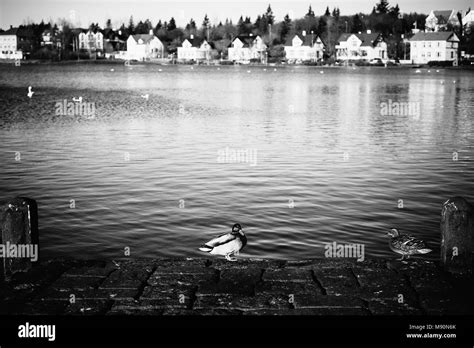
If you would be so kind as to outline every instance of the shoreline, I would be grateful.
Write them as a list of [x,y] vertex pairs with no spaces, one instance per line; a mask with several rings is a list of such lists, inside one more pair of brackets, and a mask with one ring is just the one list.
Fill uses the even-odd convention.
[[[331,68],[351,68],[352,65],[345,66],[341,65],[291,64],[272,63],[266,64],[261,63],[239,64],[233,64],[225,60],[223,65],[219,60],[209,64],[201,63],[171,63],[173,62],[166,63],[155,61],[132,61],[129,66],[146,65],[169,66],[203,66],[216,67],[228,66],[233,67],[237,66],[248,67],[269,67],[273,68],[298,67],[326,69]],[[37,60],[21,60],[21,65],[45,65],[50,66],[73,65],[112,65],[110,66],[125,65],[126,61],[114,59],[101,59],[97,60],[67,60],[59,61]],[[474,71],[474,65],[446,66],[430,66],[427,64],[407,64],[405,65],[373,66],[369,65],[354,65],[358,69],[364,68],[387,69],[436,69]],[[0,60],[0,65],[15,65],[15,60]]]
[[458,278],[444,272],[437,262],[414,259],[404,262],[373,258],[360,262],[347,259],[313,259],[294,261],[262,259],[238,259],[237,263],[213,258],[132,259],[120,259],[111,260],[88,260],[58,259],[42,260],[27,272],[17,273],[0,288],[0,314],[13,315],[267,315],[347,315],[366,316],[389,315],[460,315],[469,314],[467,303],[472,295],[469,291],[470,278]]

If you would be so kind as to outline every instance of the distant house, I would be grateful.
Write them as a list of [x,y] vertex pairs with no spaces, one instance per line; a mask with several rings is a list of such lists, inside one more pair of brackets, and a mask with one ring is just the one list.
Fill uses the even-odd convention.
[[335,46],[336,50],[336,59],[346,61],[360,61],[371,60],[375,58],[379,58],[383,60],[387,60],[387,45],[380,33],[373,33],[369,30],[365,33],[352,34],[346,33],[341,35],[338,40],[338,44]]
[[266,54],[267,46],[263,41],[260,36],[247,35],[249,36],[239,36],[234,39],[230,46],[228,50],[228,60],[240,63],[248,63],[251,59],[258,60],[261,62],[264,62],[266,58]]
[[472,10],[471,10],[463,17],[462,21],[464,29],[467,33],[470,33],[471,29],[474,25],[474,11]]
[[150,34],[142,34],[130,35],[127,41],[127,56],[129,59],[142,60],[147,60],[155,58],[163,58],[164,54],[164,45],[150,30]]
[[9,30],[0,33],[0,59],[23,59],[23,54],[19,47],[19,43],[18,28],[12,28],[12,26]]
[[454,65],[457,65],[458,55],[459,39],[454,32],[419,32],[410,39],[410,59],[415,64],[425,64],[431,61],[452,61]]
[[323,58],[324,48],[324,44],[319,36],[314,34],[308,35],[303,31],[301,35],[297,34],[292,37],[288,39],[284,47],[287,61],[291,63],[306,61],[318,61]]
[[96,51],[103,51],[104,47],[104,41],[103,34],[99,31],[85,30],[81,30],[78,34],[78,46],[79,50]]
[[185,39],[182,44],[182,46],[177,48],[177,56],[178,60],[184,60],[184,61],[188,60],[192,60],[196,61],[198,58],[198,48],[200,47],[201,41],[199,38],[195,38],[194,35],[191,35],[190,38]]
[[178,60],[187,61],[194,61],[209,60],[213,58],[216,52],[213,43],[207,41],[199,38],[194,37],[194,35],[191,35],[190,38],[184,40],[181,47],[178,47],[177,52]]
[[103,32],[104,40],[104,52],[109,56],[114,56],[120,51],[126,50],[126,39],[122,34],[120,30],[116,31],[110,28],[106,28]]
[[449,25],[455,27],[460,25],[459,21],[457,17],[457,13],[453,10],[432,10],[425,20],[425,25],[426,31],[436,31],[434,32],[440,31],[447,30]]

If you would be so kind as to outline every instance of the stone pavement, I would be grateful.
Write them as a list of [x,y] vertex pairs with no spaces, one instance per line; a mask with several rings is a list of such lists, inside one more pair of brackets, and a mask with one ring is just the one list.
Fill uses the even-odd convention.
[[204,258],[200,259],[130,259],[102,261],[62,260],[50,260],[41,262],[28,272],[15,274],[11,281],[0,284],[0,314],[63,315],[419,315],[472,314],[472,279],[455,278],[443,272],[435,262],[412,259],[405,263],[380,259],[371,259],[361,262],[344,259],[320,259],[300,261],[291,261],[240,259],[236,262]]

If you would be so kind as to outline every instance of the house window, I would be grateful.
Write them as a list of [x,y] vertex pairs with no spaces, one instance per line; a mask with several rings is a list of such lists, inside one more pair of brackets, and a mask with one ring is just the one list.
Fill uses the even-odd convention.
[[428,52],[427,55],[429,57],[431,57],[431,52]]
[[451,52],[451,58],[454,58],[454,52]]
[[437,55],[439,57],[442,55],[440,54],[442,53],[438,52]]

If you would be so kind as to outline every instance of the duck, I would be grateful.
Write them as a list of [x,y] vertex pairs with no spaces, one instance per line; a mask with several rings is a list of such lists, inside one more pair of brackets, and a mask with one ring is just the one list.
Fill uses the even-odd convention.
[[32,98],[32,97],[35,92],[33,91],[32,90],[32,86],[30,86],[29,85],[28,90],[27,96],[30,98]]
[[234,224],[230,233],[222,234],[199,247],[199,250],[211,254],[224,256],[226,260],[231,261],[237,261],[236,255],[245,247],[247,243],[247,239],[240,224]]
[[398,229],[393,228],[387,233],[391,238],[389,244],[390,249],[396,253],[401,254],[402,258],[398,260],[404,260],[405,256],[409,259],[410,255],[425,254],[430,253],[432,250],[428,248],[426,243],[422,240],[421,240],[409,235],[399,233]]

